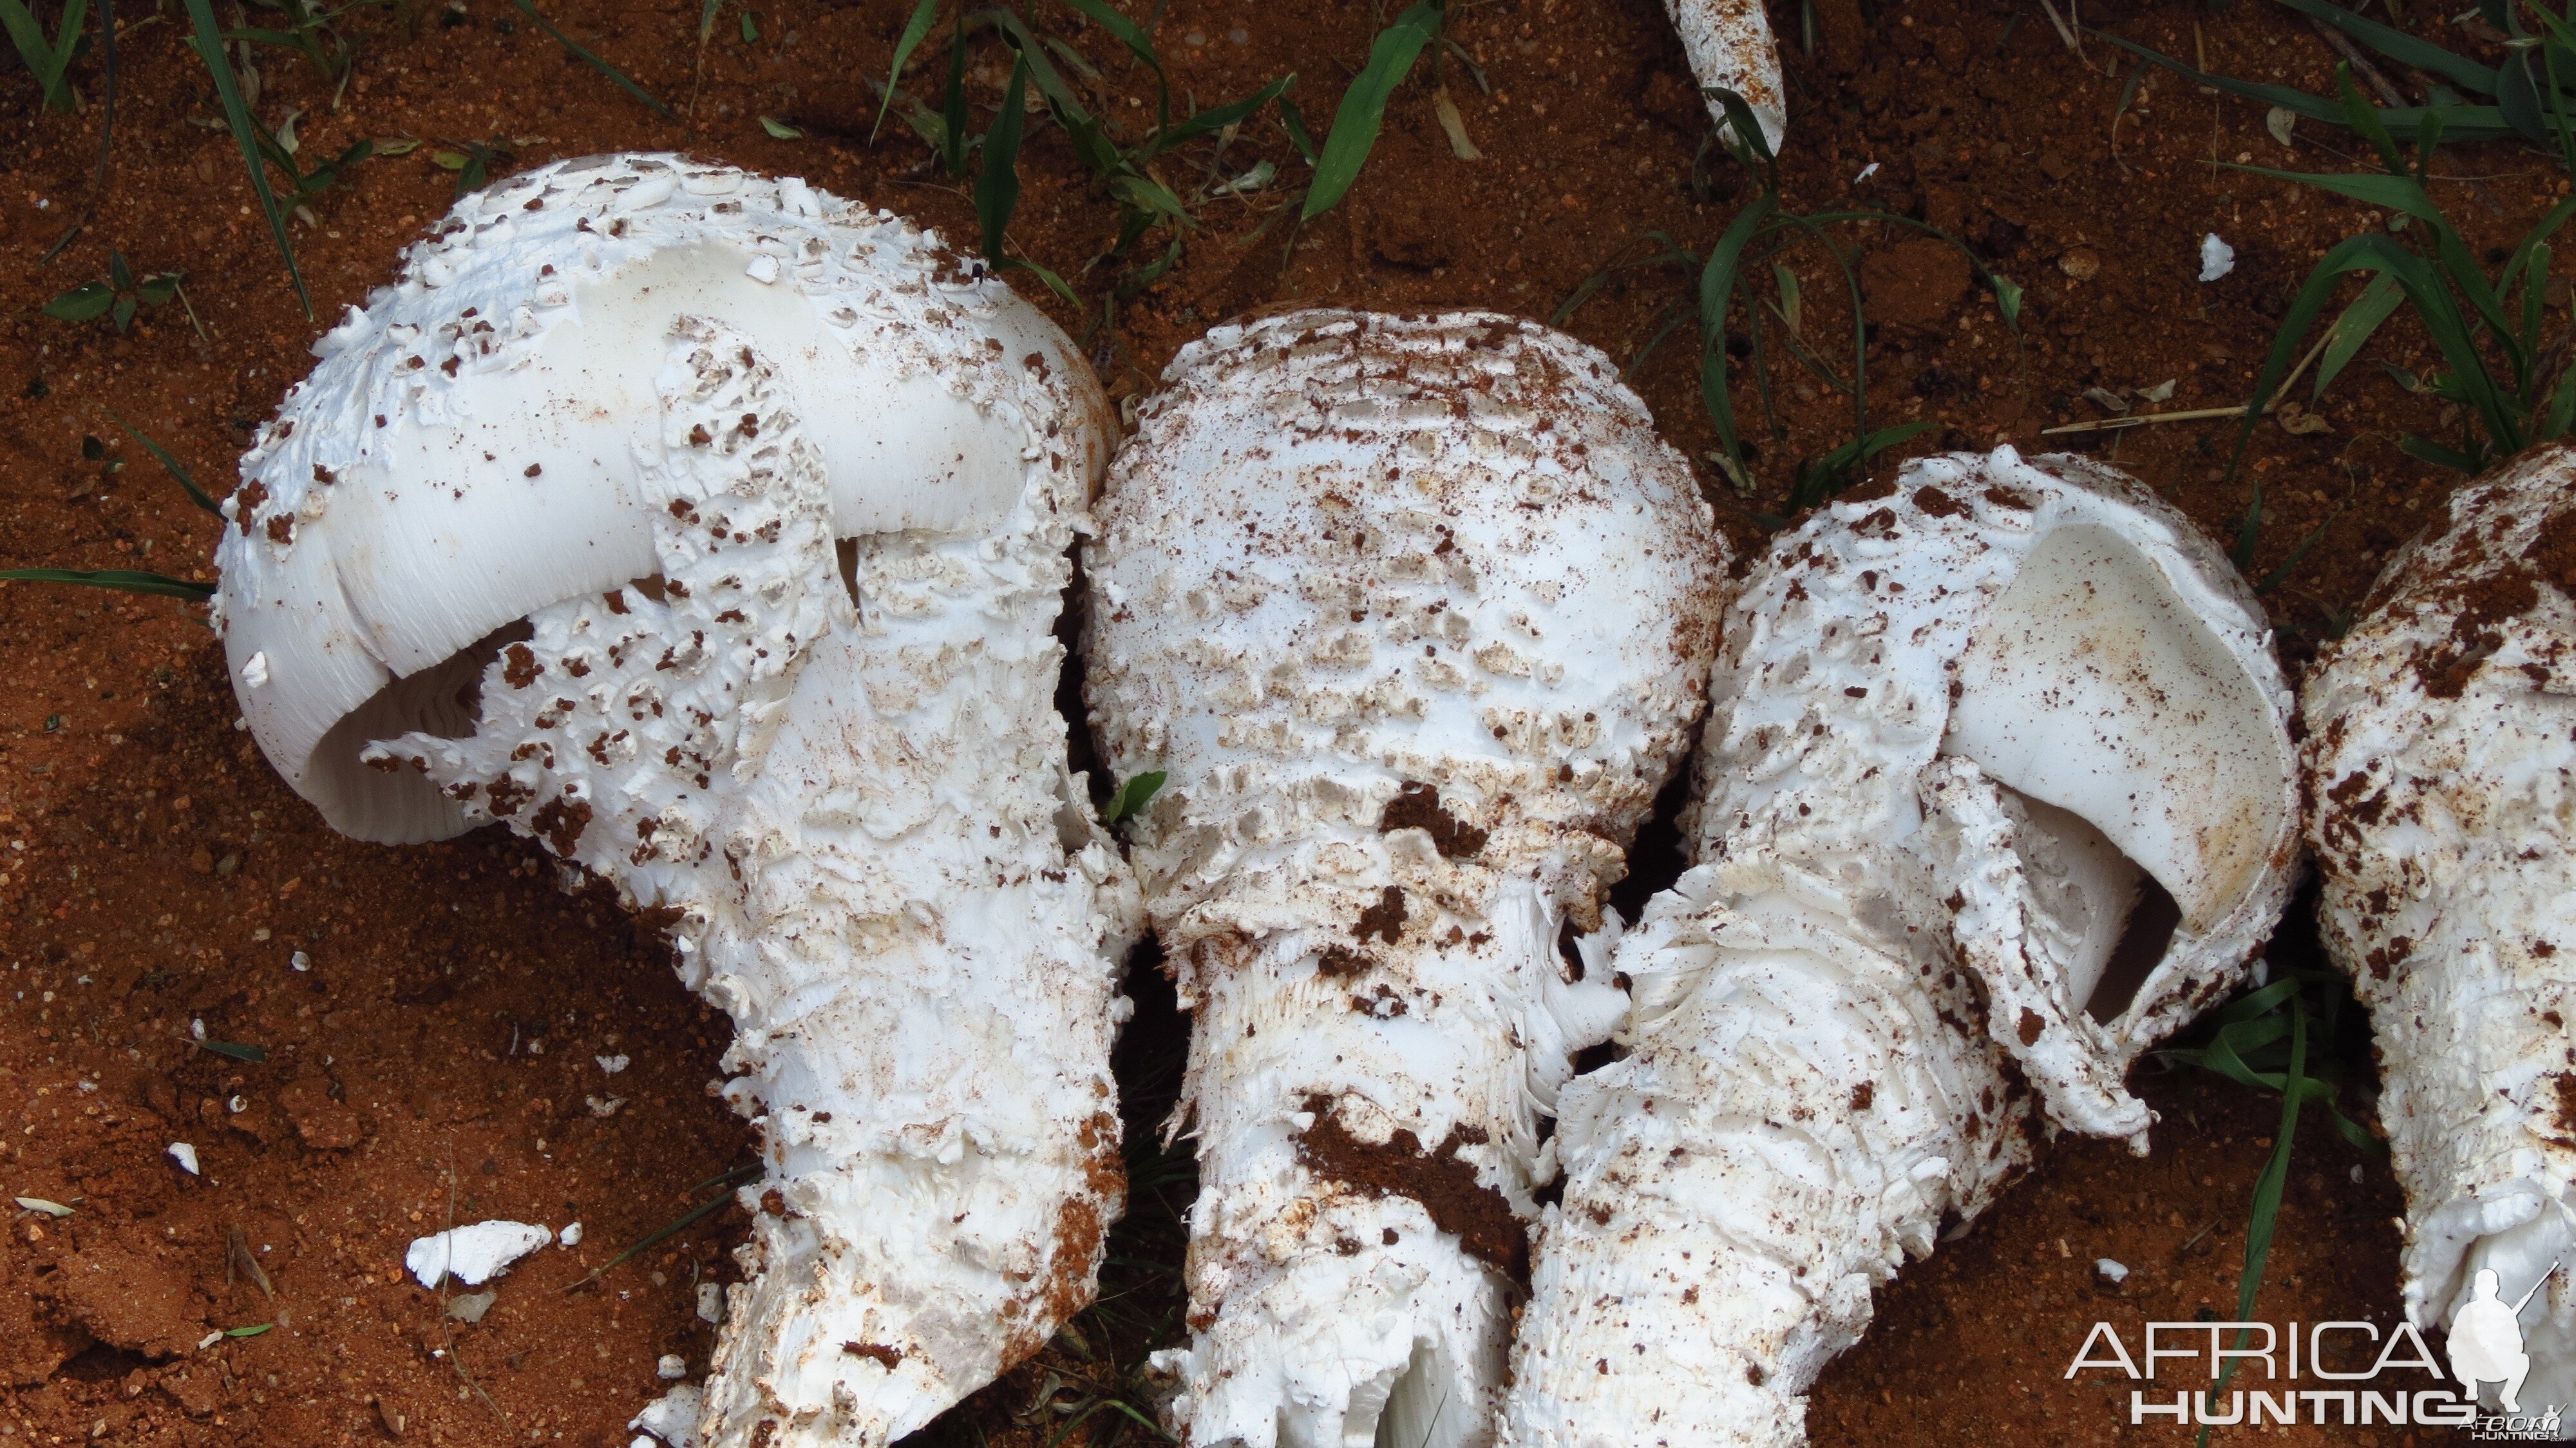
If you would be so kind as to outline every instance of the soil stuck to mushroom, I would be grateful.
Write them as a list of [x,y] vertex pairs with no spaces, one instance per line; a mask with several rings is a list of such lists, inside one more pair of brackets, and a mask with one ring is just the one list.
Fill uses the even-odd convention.
[[[696,1315],[698,1283],[730,1280],[745,1214],[722,1206],[572,1292],[589,1271],[710,1199],[752,1152],[747,1128],[709,1096],[725,1027],[677,985],[660,945],[595,891],[565,895],[541,852],[500,832],[388,851],[331,834],[255,754],[206,631],[178,601],[21,584],[0,587],[9,683],[0,712],[0,1187],[73,1209],[14,1215],[0,1257],[0,1425],[25,1442],[224,1445],[368,1442],[621,1444],[667,1353],[702,1375],[715,1330]],[[1861,231],[1873,422],[1936,421],[1911,447],[2055,446],[2040,429],[2104,415],[2091,387],[2145,410],[2242,404],[2279,315],[2317,254],[2381,214],[2212,162],[2340,171],[2360,145],[2306,121],[2283,148],[2255,108],[2147,71],[2109,148],[2129,62],[2095,39],[2080,60],[2023,4],[1920,0],[1875,10],[1819,0],[1821,48],[1803,51],[1795,7],[1780,11],[1791,118],[1782,178],[1792,210],[1886,207],[1948,229],[2029,291],[2019,339],[1949,264]],[[1091,349],[1113,396],[1139,393],[1178,346],[1236,311],[1304,299],[1396,310],[1470,304],[1547,318],[1595,271],[1652,253],[1654,230],[1704,252],[1752,190],[1704,141],[1710,128],[1657,0],[1496,0],[1454,7],[1447,91],[1483,160],[1458,160],[1421,82],[1397,92],[1379,146],[1347,200],[1294,237],[1263,192],[1208,201],[1178,263],[1100,325],[1116,211],[1053,124],[1032,117],[1011,244],[1085,290],[1082,316],[1013,275]],[[215,531],[105,413],[149,434],[220,496],[251,428],[308,367],[311,340],[179,19],[126,7],[111,165],[90,211],[104,110],[96,49],[72,67],[85,112],[42,115],[23,71],[0,76],[0,166],[3,566],[152,569],[201,578]],[[288,53],[259,52],[270,123],[299,108],[300,155],[326,158],[365,138],[425,137],[418,151],[360,162],[293,233],[323,320],[392,275],[395,251],[446,212],[458,177],[432,157],[498,143],[497,170],[612,148],[672,147],[810,182],[975,239],[973,204],[899,118],[867,142],[904,3],[728,9],[701,48],[695,6],[552,2],[545,14],[689,118],[659,120],[501,0],[350,16],[359,59],[343,100]],[[1882,1293],[1872,1335],[1825,1374],[1810,1411],[1817,1444],[2112,1442],[2127,1422],[2125,1392],[2061,1375],[2091,1325],[2233,1317],[2248,1198],[2278,1120],[2277,1100],[2147,1064],[2137,1089],[2160,1114],[2151,1157],[2068,1139],[1964,1236]],[[2455,477],[2401,455],[2399,433],[2439,431],[2441,407],[2370,364],[2434,370],[2422,333],[2400,316],[2326,395],[2317,433],[2258,427],[2247,467],[2266,482],[2258,580],[2326,529],[2266,602],[2293,664],[2355,606],[2390,549],[2434,518]],[[1102,1292],[1127,1296],[951,1414],[959,1443],[1044,1444],[1082,1393],[1178,1332],[1181,1181],[1139,1176],[1130,1207]],[[2398,1195],[2383,1166],[2341,1145],[2311,1111],[2302,1124],[2258,1317],[2393,1320]],[[1155,32],[1179,106],[1219,104],[1293,69],[1302,113],[1320,129],[1373,35],[1373,7],[1344,0],[1265,6],[1172,0]],[[2330,94],[2332,51],[2281,7],[2096,2],[2086,21],[2226,73]],[[515,1264],[478,1322],[452,1318],[399,1267],[413,1236],[496,1216],[586,1231]],[[1702,479],[1740,546],[1785,496],[1796,466],[1849,436],[1849,399],[1787,369],[1776,436],[1741,394],[1760,492],[1740,501],[1708,466]],[[2247,500],[2221,477],[2232,432],[2201,423],[2055,440],[2109,459],[2224,531]],[[2435,192],[2480,251],[2515,241],[2561,189],[2548,162],[2507,146],[2445,148]],[[1171,1093],[1185,1027],[1147,966],[1119,1062],[1132,1161],[1146,1162]],[[1625,362],[1661,330],[1696,275],[1623,269],[1565,324]],[[185,271],[188,304],[145,307],[130,336],[40,315],[42,302],[106,272],[111,247],[138,273]],[[1667,435],[1695,460],[1714,448],[1687,324],[1634,374]],[[1810,344],[1839,360],[1851,330],[1840,274],[1813,248],[1793,256]],[[1151,76],[1092,34],[1107,114],[1149,125]],[[1274,120],[1247,124],[1221,169],[1304,172]],[[980,134],[1009,74],[989,37],[971,44],[967,87]],[[2395,1448],[2420,1430],[2299,1426],[2276,1439]],[[2196,282],[2199,240],[2214,230],[2238,251],[2228,277]],[[2314,960],[2303,902],[2274,958]],[[908,80],[936,104],[945,30]],[[1065,1441],[1104,1442],[1119,1417],[1100,1412]],[[2492,65],[2502,54],[2448,29],[2441,42]],[[1173,182],[1198,182],[1199,147],[1165,163]],[[204,1175],[177,1168],[169,1143],[193,1144]]]

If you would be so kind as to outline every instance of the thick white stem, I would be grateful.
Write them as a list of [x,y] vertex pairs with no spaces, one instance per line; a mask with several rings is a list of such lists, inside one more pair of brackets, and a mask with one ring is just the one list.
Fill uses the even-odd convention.
[[1204,941],[1184,971],[1194,1018],[1188,1094],[1196,1109],[1202,1188],[1189,1259],[1191,1300],[1215,1305],[1189,1348],[1165,1356],[1189,1400],[1174,1406],[1197,1442],[1253,1445],[1452,1444],[1486,1441],[1503,1377],[1513,1301],[1525,1279],[1539,1121],[1578,1048],[1607,1034],[1620,998],[1604,981],[1573,982],[1556,948],[1558,915],[1535,881],[1422,853],[1351,927]]
[[2372,1012],[2384,1085],[2378,1107],[2409,1208],[2403,1261],[2406,1313],[2420,1327],[2450,1329],[2487,1269],[2506,1308],[2530,1295],[2517,1324],[2530,1370],[2518,1398],[2522,1413],[2576,1407],[2576,1030],[2576,880],[2576,699],[2576,609],[2567,540],[2576,533],[2576,485],[2564,450],[2549,450],[2453,498],[2451,528],[2401,553],[2380,585],[2377,610],[2321,656],[2304,699],[2312,725],[2306,760],[2315,810],[2309,832],[2326,876],[2320,917],[2326,944]]
[[1858,1340],[1870,1317],[1871,1290],[1932,1248],[1945,1221],[1974,1216],[2031,1153],[2031,1100],[1989,1034],[1964,976],[1948,971],[1927,982],[1915,956],[1854,931],[1850,899],[1798,872],[1701,866],[1656,900],[1618,955],[1639,1004],[1625,1058],[1566,1086],[1555,1144],[1567,1178],[1562,1204],[1547,1211],[1503,1439],[1522,1448],[1635,1448],[1639,1445],[1790,1445],[1804,1441],[1804,1394],[1829,1358]]

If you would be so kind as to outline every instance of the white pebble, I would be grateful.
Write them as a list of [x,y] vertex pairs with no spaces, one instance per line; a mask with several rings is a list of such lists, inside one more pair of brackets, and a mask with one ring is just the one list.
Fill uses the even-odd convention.
[[166,1149],[168,1154],[184,1170],[193,1175],[202,1175],[196,1149],[192,1144],[184,1142],[173,1142]]
[[557,1239],[560,1245],[567,1248],[577,1246],[583,1238],[584,1232],[583,1224],[577,1220],[565,1226],[558,1235]]
[[309,972],[311,967],[310,955],[300,949],[291,953],[290,964],[292,969],[298,972]]
[[712,1324],[720,1324],[723,1318],[724,1300],[724,1289],[720,1284],[713,1282],[701,1282],[696,1289],[696,1312],[701,1319]]
[[2215,233],[2208,233],[2203,239],[2200,250],[2201,266],[2198,279],[2204,283],[2217,280],[2232,272],[2235,260],[2235,251]]
[[2113,1259],[2103,1258],[2097,1260],[2095,1265],[2097,1273],[2106,1280],[2114,1284],[2123,1283],[2132,1270],[2124,1264]]
[[626,1070],[631,1060],[625,1053],[611,1056],[603,1055],[594,1058],[604,1073],[613,1075]]
[[688,1369],[686,1361],[682,1356],[675,1354],[665,1354],[660,1357],[657,1363],[657,1375],[662,1379],[668,1381],[676,1381],[686,1377]]
[[553,1240],[551,1231],[543,1226],[495,1219],[416,1238],[406,1251],[405,1266],[426,1288],[436,1290],[442,1277],[451,1275],[467,1285],[479,1285],[504,1271],[509,1264]]

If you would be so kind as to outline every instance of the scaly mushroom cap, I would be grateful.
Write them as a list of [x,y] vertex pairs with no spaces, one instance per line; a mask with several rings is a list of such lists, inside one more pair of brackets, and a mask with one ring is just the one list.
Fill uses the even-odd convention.
[[1710,728],[1696,831],[1706,858],[1771,848],[1773,835],[1795,838],[1804,853],[1875,861],[1893,906],[1939,919],[1986,986],[1997,1030],[2063,1127],[2143,1142],[2150,1115],[2121,1085],[2138,1053],[2232,987],[2268,935],[2294,881],[2298,812],[2288,724],[2291,699],[2259,607],[2235,570],[2196,527],[2123,474],[2063,455],[2028,463],[2010,449],[1919,460],[1892,487],[1843,497],[1776,545],[1734,603],[1712,696],[1734,701]]
[[2383,1072],[2379,1107],[2410,1213],[2403,1256],[2406,1313],[2420,1327],[2449,1326],[2482,1269],[2495,1269],[2508,1307],[2558,1267],[2522,1312],[2523,1347],[2532,1362],[2522,1410],[2576,1403],[2576,1297],[2565,1270],[2576,1258],[2576,936],[2576,449],[2547,447],[2451,497],[2448,524],[2400,551],[2377,582],[2360,623],[2321,651],[2304,693],[2310,732],[2302,748],[2312,810],[2309,832],[2325,877],[2320,919],[2326,945],[2371,1010]]
[[2130,480],[2072,457],[2025,460],[2007,449],[1910,462],[1893,485],[1842,496],[1775,541],[1729,606],[1695,792],[1696,866],[1652,901],[1611,962],[1632,984],[1625,1057],[1567,1085],[1554,1147],[1566,1169],[1563,1202],[1547,1210],[1505,1418],[1511,1448],[1802,1443],[1804,1394],[1827,1360],[1861,1335],[1874,1286],[1933,1247],[1944,1222],[1976,1216],[2032,1153],[2031,1087],[2059,1126],[2143,1141],[2152,1116],[2122,1085],[2142,1048],[2238,981],[2287,900],[2299,836],[2285,685],[2252,593],[2191,523]]
[[1170,1361],[1183,1385],[1172,1411],[1195,1443],[1485,1442],[1537,1185],[1538,1127],[1578,1048],[1603,1038],[1623,1002],[1604,974],[1558,956],[1559,925],[1600,930],[1600,899],[1700,714],[1726,553],[1690,472],[1599,352],[1532,323],[1484,313],[1403,318],[1316,309],[1221,328],[1181,351],[1113,469],[1098,540],[1085,552],[1093,600],[1085,647],[1094,731],[1121,774],[1170,773],[1134,835],[1133,861],[1194,1019],[1188,1103],[1198,1119],[1203,1186],[1189,1268],[1197,1343]]
[[[244,709],[269,756],[340,828],[378,838],[422,838],[497,819],[597,873],[671,935],[684,980],[734,1018],[725,1095],[759,1126],[766,1178],[741,1190],[756,1214],[703,1392],[706,1448],[890,1443],[1044,1344],[1089,1298],[1122,1185],[1109,1047],[1124,1010],[1115,982],[1138,913],[1131,882],[1068,772],[1055,624],[1109,418],[1089,369],[1044,317],[924,232],[801,186],[666,157],[635,155],[554,164],[470,196],[392,287],[327,338],[326,357],[247,458],[221,555],[226,636]],[[651,1421],[689,1432],[686,1396]]]
[[218,612],[237,693],[254,734],[282,775],[344,833],[387,843],[447,837],[469,826],[464,811],[413,776],[366,772],[356,758],[368,740],[469,726],[456,698],[491,655],[487,636],[546,605],[655,573],[654,525],[669,502],[642,465],[661,406],[654,386],[681,316],[734,327],[781,372],[827,478],[831,530],[841,537],[894,531],[991,532],[1047,494],[1046,509],[1079,507],[1113,436],[1095,379],[1044,315],[909,223],[806,187],[671,155],[609,155],[552,163],[463,197],[435,234],[408,250],[401,276],[315,343],[320,360],[244,457],[219,552]]
[[[1695,80],[1703,90],[1724,87],[1742,95],[1764,133],[1765,142],[1776,155],[1784,137],[1787,117],[1782,71],[1765,6],[1758,0],[1664,0],[1681,39]],[[1705,97],[1710,114],[1723,127],[1728,119],[1715,96]]]

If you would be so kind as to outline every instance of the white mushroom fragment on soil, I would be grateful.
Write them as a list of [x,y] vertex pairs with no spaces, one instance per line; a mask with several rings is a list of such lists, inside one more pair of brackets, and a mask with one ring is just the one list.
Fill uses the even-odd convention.
[[2576,450],[2548,447],[2452,496],[2447,526],[2401,550],[2376,585],[2360,623],[2323,649],[2305,688],[2310,833],[2323,873],[2321,936],[2371,1012],[2381,1067],[2380,1113],[2409,1212],[2402,1261],[2405,1312],[2418,1327],[2450,1331],[2489,1270],[2504,1312],[2517,1306],[2528,1375],[2516,1397],[2527,1415],[2576,1404],[2576,1078],[2576,753]]
[[2152,1115],[2122,1084],[2141,1050],[2237,983],[2285,904],[2299,841],[2287,690],[2252,592],[2192,524],[2130,480],[2073,458],[2025,462],[2009,450],[1911,463],[1894,485],[1839,498],[1773,544],[1730,604],[1686,834],[1699,862],[1650,904],[1614,954],[1633,997],[1621,1059],[1566,1086],[1555,1144],[1567,1178],[1561,1206],[1547,1209],[1516,1353],[1504,1440],[1521,1448],[1795,1444],[1804,1440],[1804,1393],[1827,1360],[1861,1335],[1874,1286],[1932,1248],[1945,1221],[1975,1217],[2033,1152],[2035,1092],[2048,1124],[2143,1143]]
[[1727,554],[1691,475],[1601,353],[1530,323],[1483,313],[1414,319],[1308,310],[1218,330],[1181,351],[1113,470],[1088,568],[1087,683],[1096,736],[1118,773],[1169,772],[1134,834],[1139,882],[1194,1024],[1183,1109],[1196,1117],[1201,1181],[1188,1265],[1192,1343],[1157,1360],[1179,1380],[1171,1415],[1198,1446],[1490,1443],[1541,1166],[1541,1124],[1577,1050],[1604,1039],[1625,1003],[1607,973],[1602,897],[1701,711]]
[[324,358],[245,457],[220,555],[220,618],[244,713],[278,769],[343,831],[386,842],[438,838],[495,818],[605,878],[672,938],[684,980],[734,1017],[728,1098],[761,1126],[767,1177],[741,1193],[759,1208],[704,1391],[708,1445],[880,1444],[902,1436],[1040,1345],[1087,1299],[1122,1188],[1108,1046],[1123,1012],[1116,967],[1136,917],[1133,887],[1068,774],[1053,625],[1110,431],[1089,369],[1044,316],[928,233],[804,186],[668,156],[603,156],[545,166],[468,196],[386,287],[318,346]]
[[1728,119],[1717,98],[1704,93],[1719,87],[1741,94],[1764,134],[1765,143],[1776,154],[1784,138],[1787,115],[1782,70],[1765,6],[1758,0],[1665,0],[1666,8],[1680,36],[1689,65],[1713,118],[1724,128]]

